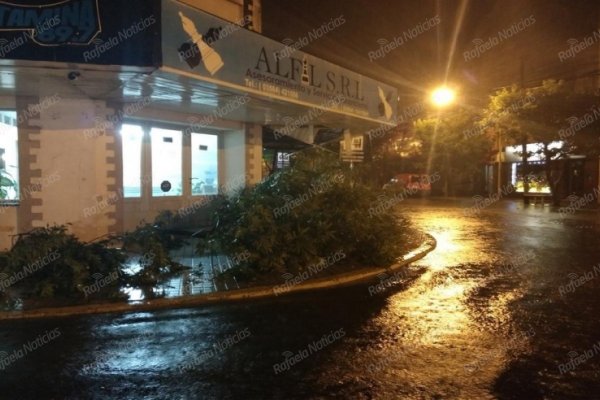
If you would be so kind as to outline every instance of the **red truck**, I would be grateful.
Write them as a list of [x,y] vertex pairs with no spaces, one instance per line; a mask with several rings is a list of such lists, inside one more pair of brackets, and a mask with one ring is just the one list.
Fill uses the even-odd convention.
[[394,176],[390,181],[383,186],[384,190],[399,192],[403,191],[410,195],[417,195],[426,196],[431,194],[431,184],[439,179],[435,175],[431,175],[416,173],[403,173]]

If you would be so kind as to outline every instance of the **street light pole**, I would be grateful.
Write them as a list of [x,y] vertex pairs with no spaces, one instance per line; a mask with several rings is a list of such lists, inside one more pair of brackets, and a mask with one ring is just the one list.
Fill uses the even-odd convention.
[[502,178],[502,157],[503,153],[502,148],[502,135],[499,129],[497,129],[497,145],[498,149],[497,154],[497,192],[498,196],[501,192]]
[[[452,89],[446,86],[439,86],[431,92],[430,100],[435,107],[441,110],[450,106],[455,102],[456,98],[456,92]],[[447,171],[444,184],[444,196],[448,198],[449,186],[449,179],[450,163],[449,154],[445,151],[444,157],[444,161],[445,167]]]

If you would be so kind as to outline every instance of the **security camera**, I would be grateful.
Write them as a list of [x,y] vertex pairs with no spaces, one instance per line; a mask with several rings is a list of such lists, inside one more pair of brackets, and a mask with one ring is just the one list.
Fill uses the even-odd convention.
[[68,73],[68,78],[70,81],[74,81],[78,79],[79,78],[81,74],[79,72],[75,71],[72,71]]

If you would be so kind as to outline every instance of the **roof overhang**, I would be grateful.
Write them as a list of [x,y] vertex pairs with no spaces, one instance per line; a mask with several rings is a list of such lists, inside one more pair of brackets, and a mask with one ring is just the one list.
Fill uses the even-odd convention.
[[[18,60],[0,59],[0,96],[42,96],[57,93],[62,96],[78,97],[122,103],[137,103],[141,101],[147,106],[199,115],[199,119],[207,124],[217,119],[254,123],[286,130],[311,125],[339,129],[345,128],[357,132],[396,126],[397,89],[302,52],[296,46],[290,47],[191,7],[174,0],[161,0],[159,22],[133,38],[139,44],[125,42],[121,45],[138,49],[143,60],[136,66],[122,66],[111,64],[120,58],[114,51],[125,53],[130,50],[118,47],[101,52],[111,40],[110,33],[102,23],[113,3],[98,0],[100,26],[104,27],[94,38],[100,42],[76,47],[77,53],[69,53],[66,44],[50,52],[46,43],[43,57],[31,56],[36,43],[27,43],[8,55],[23,57]],[[149,16],[130,15],[129,19],[148,21]],[[159,49],[146,53],[138,48],[143,45]],[[99,57],[89,62],[82,61],[97,53]],[[156,12],[156,8],[150,7],[145,13]],[[131,55],[122,55],[123,59],[131,60]],[[206,38],[211,31],[214,38]],[[113,30],[120,27],[113,23]]]

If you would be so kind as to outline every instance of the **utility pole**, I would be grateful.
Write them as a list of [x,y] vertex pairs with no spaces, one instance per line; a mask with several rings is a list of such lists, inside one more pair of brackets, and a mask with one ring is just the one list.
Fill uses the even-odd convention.
[[502,166],[503,156],[502,139],[502,135],[498,127],[496,127],[497,137],[497,193],[499,196],[502,192]]
[[[524,204],[529,204],[529,197],[526,195],[529,193],[528,170],[528,163],[527,140],[527,135],[524,131],[522,134],[522,141],[521,145],[522,149],[522,166],[521,171],[523,178],[523,190],[524,194],[523,198]],[[520,85],[523,95],[525,91],[525,63],[524,58],[525,57],[521,56],[520,61]]]

